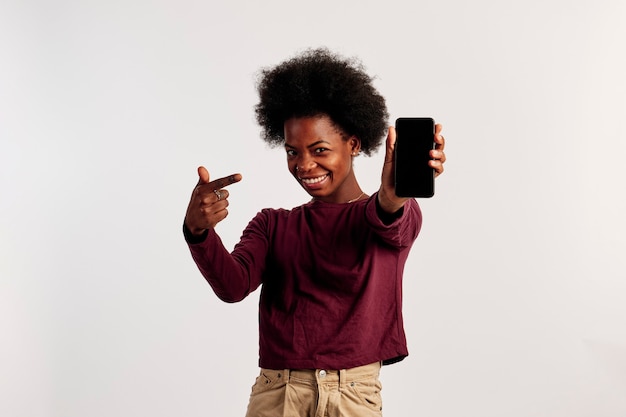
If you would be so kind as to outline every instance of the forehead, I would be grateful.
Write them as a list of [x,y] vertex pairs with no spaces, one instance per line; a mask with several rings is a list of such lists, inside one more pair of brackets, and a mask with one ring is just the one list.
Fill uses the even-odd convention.
[[319,141],[333,142],[339,140],[343,140],[343,133],[339,127],[335,125],[327,115],[321,115],[323,116],[303,117],[293,118],[286,120],[284,124],[285,144],[293,146],[296,144],[304,144]]

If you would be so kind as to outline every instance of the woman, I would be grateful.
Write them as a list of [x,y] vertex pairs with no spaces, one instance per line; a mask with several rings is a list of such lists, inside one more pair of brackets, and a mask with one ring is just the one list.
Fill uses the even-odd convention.
[[[288,170],[313,199],[291,210],[264,209],[250,222],[232,253],[225,249],[214,229],[227,215],[229,192],[223,188],[242,179],[239,174],[211,181],[205,167],[198,168],[199,181],[193,192],[184,221],[184,233],[194,261],[218,297],[227,302],[238,302],[262,285],[259,307],[260,374],[252,390],[247,416],[381,416],[382,408],[378,375],[381,366],[402,360],[408,354],[402,319],[402,272],[410,249],[420,230],[422,216],[416,200],[396,196],[394,192],[393,157],[395,130],[388,126],[385,101],[372,85],[372,80],[358,62],[340,57],[324,49],[308,51],[263,72],[258,86],[260,101],[255,110],[267,143],[285,147]],[[352,160],[361,153],[369,155],[380,146],[386,132],[386,151],[379,190],[369,197],[360,187],[353,169]],[[435,144],[430,163],[437,176],[442,173],[445,156],[441,125],[436,125]]]

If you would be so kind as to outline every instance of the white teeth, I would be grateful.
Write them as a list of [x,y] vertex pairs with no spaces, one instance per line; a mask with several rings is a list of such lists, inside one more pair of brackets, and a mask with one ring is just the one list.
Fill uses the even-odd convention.
[[301,181],[307,184],[315,184],[320,182],[324,180],[328,175],[328,174],[322,176],[314,178],[301,178]]

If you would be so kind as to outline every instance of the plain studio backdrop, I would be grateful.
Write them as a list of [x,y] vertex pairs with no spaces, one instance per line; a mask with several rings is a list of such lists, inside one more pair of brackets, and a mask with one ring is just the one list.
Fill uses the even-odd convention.
[[[257,291],[240,304],[219,302],[192,262],[181,232],[184,213],[201,163],[216,177],[241,171],[244,181],[230,187],[230,215],[217,229],[230,249],[250,219],[263,207],[295,207],[309,198],[287,172],[283,149],[269,149],[260,139],[253,112],[257,72],[309,47],[325,46],[344,55],[359,57],[386,99],[391,116],[431,116],[444,125],[448,159],[445,174],[437,180],[435,198],[421,201],[425,223],[405,269],[404,310],[410,357],[382,371],[385,416],[472,417],[626,417],[626,166],[626,4],[623,0],[429,1],[155,1],[2,1],[0,11],[0,415],[10,417],[243,416],[257,371]],[[357,175],[368,194],[378,188],[383,151],[356,159]]]

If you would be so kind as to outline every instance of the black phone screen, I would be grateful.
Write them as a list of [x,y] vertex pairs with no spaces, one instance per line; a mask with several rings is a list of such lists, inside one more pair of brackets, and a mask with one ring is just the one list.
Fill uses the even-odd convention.
[[420,197],[427,198],[434,196],[434,169],[429,166],[430,152],[434,147],[434,120],[430,118],[397,118],[396,123],[396,141],[394,154],[395,162],[395,194],[400,197]]

